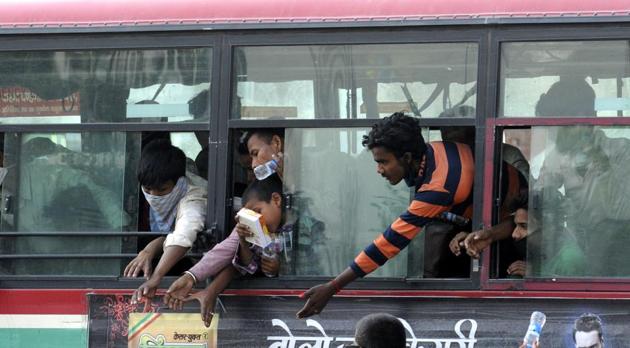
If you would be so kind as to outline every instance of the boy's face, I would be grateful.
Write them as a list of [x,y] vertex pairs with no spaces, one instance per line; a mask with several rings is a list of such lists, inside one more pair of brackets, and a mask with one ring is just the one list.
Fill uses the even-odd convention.
[[247,143],[248,150],[251,157],[251,167],[254,168],[271,160],[273,155],[278,153],[282,151],[282,139],[276,135],[273,136],[270,142],[265,141],[265,139],[261,138],[256,134],[253,134],[249,139]]
[[397,185],[405,176],[405,169],[401,160],[397,158],[394,154],[383,147],[374,147],[371,151],[375,162],[377,163],[377,173],[383,177],[392,185]]
[[170,180],[165,183],[156,187],[152,187],[142,186],[142,189],[147,193],[154,196],[163,196],[168,194],[171,193],[175,186],[175,183],[171,180]]
[[251,210],[263,215],[266,224],[269,232],[274,233],[279,229],[282,218],[282,209],[281,205],[282,199],[281,194],[273,192],[270,202],[266,202],[255,197],[250,198],[244,207]]

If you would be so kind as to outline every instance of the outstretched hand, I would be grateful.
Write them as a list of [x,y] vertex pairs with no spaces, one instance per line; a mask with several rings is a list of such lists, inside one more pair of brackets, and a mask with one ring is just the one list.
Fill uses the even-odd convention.
[[123,272],[123,277],[136,277],[142,272],[145,279],[149,279],[152,273],[152,261],[153,255],[143,250],[139,252],[139,253],[125,268]]
[[336,291],[333,285],[329,282],[315,286],[311,288],[300,297],[306,299],[306,303],[303,307],[295,316],[299,319],[309,317],[315,314],[319,314],[323,309],[331,298],[332,298]]
[[464,246],[468,255],[476,259],[480,257],[480,253],[491,244],[493,240],[490,231],[486,229],[475,231],[467,236],[464,241]]
[[449,248],[454,255],[458,256],[461,254],[461,250],[464,246],[464,241],[468,235],[468,233],[466,232],[460,232],[450,241],[449,246]]
[[135,304],[141,302],[145,303],[144,309],[145,313],[150,307],[154,296],[159,285],[160,280],[150,279],[146,281],[137,289],[134,292],[131,299],[131,303]]
[[201,308],[200,312],[201,316],[203,322],[206,327],[210,327],[211,322],[214,315],[214,310],[218,294],[209,287],[203,290],[192,294],[185,299],[184,302],[187,302],[195,300],[199,301]]
[[171,285],[167,291],[164,296],[164,302],[170,309],[175,310],[182,310],[184,301],[189,295],[194,285],[194,280],[189,274],[185,274],[179,278]]

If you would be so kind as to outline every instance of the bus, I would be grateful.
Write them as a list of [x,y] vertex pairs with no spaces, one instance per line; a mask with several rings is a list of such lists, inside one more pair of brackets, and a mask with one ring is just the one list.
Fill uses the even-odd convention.
[[[630,339],[630,277],[628,248],[630,212],[630,110],[630,4],[626,1],[489,1],[387,0],[364,1],[232,0],[129,1],[13,0],[0,3],[0,186],[0,347],[343,347],[352,343],[355,322],[368,313],[387,312],[399,317],[406,330],[408,347],[520,347],[533,311],[544,312],[547,320],[540,336],[541,347],[574,347],[577,333],[594,334],[592,346],[624,346]],[[154,139],[168,139],[187,155],[187,169],[207,180],[206,227],[184,259],[190,264],[231,232],[239,196],[251,177],[247,151],[239,151],[245,131],[262,128],[284,131],[284,191],[286,207],[311,214],[321,225],[315,238],[301,238],[291,247],[308,251],[313,259],[274,278],[246,277],[234,281],[221,297],[210,329],[201,325],[198,303],[188,302],[180,313],[170,310],[158,300],[146,311],[130,300],[143,279],[123,277],[125,266],[151,240],[164,234],[148,231],[147,208],[136,179],[142,146]],[[418,119],[426,142],[442,140],[448,130],[464,134],[474,154],[475,169],[471,231],[483,231],[503,222],[511,225],[509,233],[472,259],[464,252],[457,259],[466,264],[466,274],[432,273],[432,264],[451,253],[449,246],[460,230],[419,234],[406,249],[376,272],[340,291],[320,314],[306,320],[296,319],[304,290],[334,277],[406,208],[413,194],[404,184],[392,186],[380,177],[361,139],[379,119],[401,111]],[[528,187],[516,197],[507,197],[505,185],[514,175],[525,179]],[[160,284],[160,296],[180,274],[171,274]],[[504,206],[509,198],[521,205]],[[519,210],[528,214],[519,222]]]

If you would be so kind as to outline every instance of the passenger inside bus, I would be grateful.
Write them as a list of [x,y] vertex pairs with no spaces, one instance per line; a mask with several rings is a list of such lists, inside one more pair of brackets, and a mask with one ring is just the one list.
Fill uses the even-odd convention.
[[[291,260],[293,249],[291,243],[295,228],[304,226],[297,221],[290,220],[284,208],[282,190],[282,180],[275,174],[263,180],[255,180],[248,187],[243,196],[244,207],[262,215],[270,233],[277,237],[271,249],[278,257],[270,257],[265,255],[262,248],[248,242],[244,239],[252,235],[247,225],[238,223],[229,237],[206,253],[200,262],[193,267],[171,285],[165,294],[164,301],[171,309],[181,310],[184,302],[196,299],[201,303],[201,314],[205,325],[209,326],[213,316],[214,305],[218,296],[228,285],[237,272],[243,275],[256,275],[263,274],[269,277],[277,276],[281,263],[286,264]],[[189,295],[194,285],[205,280],[210,277],[215,278],[207,288],[193,296]]]
[[270,128],[266,129],[262,128],[258,129],[249,130],[244,137],[243,141],[247,146],[252,161],[251,164],[252,169],[264,164],[273,159],[277,161],[278,165],[276,171],[281,179],[283,176],[283,165],[282,154],[284,147],[284,129],[274,128]]
[[[125,277],[136,277],[142,274],[146,280],[134,293],[132,300],[138,301],[144,298],[151,299],[154,295],[160,281],[185,254],[195,241],[198,233],[204,229],[206,212],[207,197],[205,180],[191,173],[186,173],[186,157],[182,150],[174,146],[167,139],[157,139],[146,145],[142,152],[138,175],[138,179],[144,196],[150,207],[149,212],[150,231],[168,232],[167,236],[154,239],[139,252],[138,256],[129,263],[123,272]],[[152,260],[162,253],[156,268],[152,268]]]
[[[17,187],[14,183],[3,189],[18,192],[15,210],[19,212],[14,218],[10,218],[6,210],[3,219],[3,228],[21,231],[67,231],[86,232],[120,229],[129,223],[129,216],[119,209],[119,199],[99,175],[94,175],[94,167],[106,171],[95,162],[109,163],[102,157],[108,154],[79,153],[54,142],[50,138],[38,136],[25,141],[21,147],[23,163],[18,164],[22,176]],[[79,250],[83,253],[105,253],[120,252],[120,245],[102,237],[83,237],[79,245],[74,237],[55,236],[55,237],[30,237],[16,238],[10,247],[17,253],[38,253],[42,254],[67,252],[71,250]],[[42,263],[34,259],[17,260],[9,261],[9,272],[13,274],[72,274],[84,272],[91,274],[110,274],[112,269],[120,268],[118,260],[87,260],[77,259],[61,260],[57,259]]]
[[552,85],[546,93],[541,94],[535,109],[536,116],[545,117],[556,116],[580,117],[597,116],[595,109],[595,93],[593,89],[585,80],[583,76],[561,76],[559,80]]
[[[290,195],[291,202],[285,206],[287,221],[292,221],[296,227],[291,235],[291,239],[293,247],[292,256],[284,265],[280,273],[286,275],[295,275],[293,274],[320,276],[324,273],[322,260],[330,259],[331,252],[327,249],[325,223],[319,220],[319,216],[315,217],[309,208],[310,204],[304,200],[300,199],[299,195]],[[268,128],[248,130],[242,139],[247,146],[251,160],[251,168],[264,164],[272,159],[276,160],[278,164],[276,172],[281,179],[283,178],[284,165],[283,154],[285,140],[284,135],[284,129]]]
[[528,190],[527,181],[519,171],[505,161],[502,164],[502,170],[499,201],[501,202],[499,213],[499,223],[489,228],[475,231],[471,233],[463,232],[458,233],[449,243],[450,251],[456,255],[461,255],[464,248],[469,256],[476,258],[480,257],[480,252],[488,247],[494,242],[498,242],[498,248],[499,250],[497,262],[499,270],[498,277],[504,277],[508,275],[507,271],[512,264],[521,259],[517,248],[508,240],[515,228],[513,215],[515,202]]

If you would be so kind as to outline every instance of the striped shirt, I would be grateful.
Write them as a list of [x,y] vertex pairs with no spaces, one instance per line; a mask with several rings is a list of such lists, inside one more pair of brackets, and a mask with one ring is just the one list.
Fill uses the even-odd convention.
[[357,276],[362,277],[372,272],[396,255],[409,244],[412,239],[420,232],[421,228],[445,211],[448,211],[471,218],[472,191],[474,174],[474,162],[472,152],[469,146],[463,144],[451,142],[433,142],[428,144],[424,160],[417,178],[416,192],[414,198],[406,211],[397,219],[376,239],[357,256],[350,266]]

